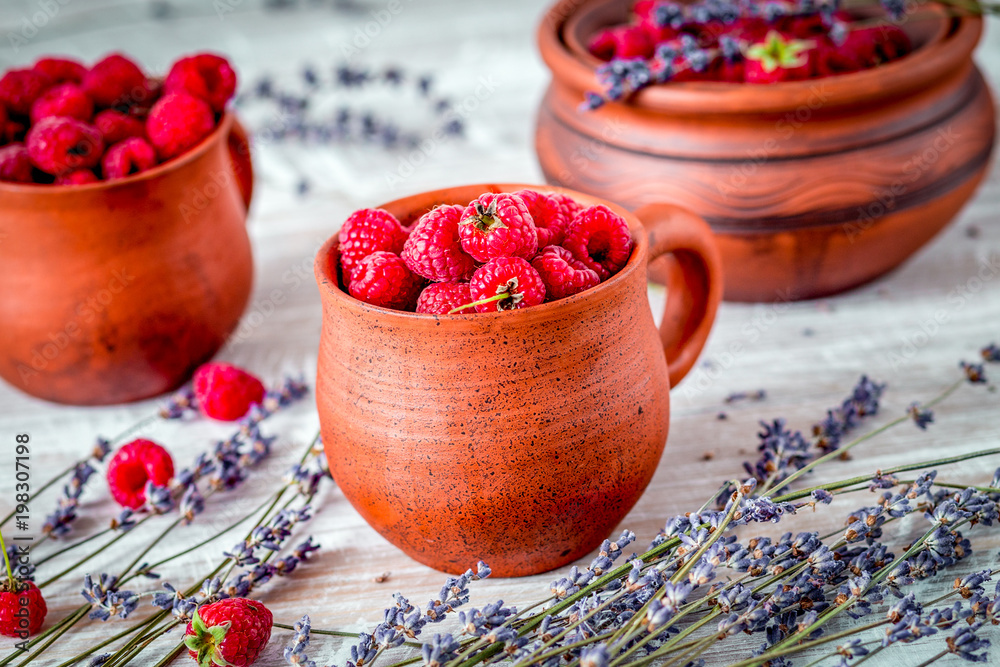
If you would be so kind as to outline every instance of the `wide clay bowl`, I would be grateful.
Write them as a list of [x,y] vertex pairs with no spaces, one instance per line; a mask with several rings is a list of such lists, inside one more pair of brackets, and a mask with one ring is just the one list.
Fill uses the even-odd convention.
[[[628,220],[636,244],[628,263],[618,274],[588,292],[523,310],[467,315],[427,315],[383,309],[352,298],[340,286],[338,240],[332,236],[316,255],[315,271],[324,308],[316,393],[323,440],[333,478],[354,507],[383,536],[418,561],[447,572],[460,573],[481,558],[500,576],[519,576],[545,571],[575,560],[600,544],[640,497],[655,470],[668,436],[670,387],[689,371],[708,335],[722,292],[718,255],[706,224],[687,213],[667,206],[646,211],[646,230],[635,215],[608,203]],[[510,192],[535,185],[492,184],[457,187],[412,196],[382,205],[406,224],[437,205],[469,202],[485,191]],[[657,332],[647,298],[647,262],[667,254],[673,255],[673,275],[663,327]],[[572,191],[540,186],[535,189],[564,192],[585,205],[608,202]]]
[[0,183],[0,359],[0,376],[21,390],[46,400],[83,405],[122,403],[161,394],[182,385],[197,366],[212,356],[233,331],[248,301],[252,280],[251,248],[244,223],[252,189],[252,170],[246,136],[231,114],[226,114],[212,134],[184,155],[145,172],[119,180],[80,186],[47,186]]
[[982,19],[935,17],[903,23],[915,46],[913,54],[871,70],[822,79],[766,85],[690,82],[653,86],[620,103],[610,103],[594,112],[577,111],[586,91],[599,91],[594,69],[601,63],[582,47],[597,29],[626,19],[629,0],[565,0],[551,7],[538,30],[538,45],[553,77],[537,116],[536,150],[547,181],[617,201],[631,210],[661,201],[686,207],[706,220],[716,234],[723,260],[728,301],[769,301],[820,297],[866,283],[899,265],[943,228],[969,199],[986,171],[994,142],[995,122],[991,94],[970,57],[982,31]]

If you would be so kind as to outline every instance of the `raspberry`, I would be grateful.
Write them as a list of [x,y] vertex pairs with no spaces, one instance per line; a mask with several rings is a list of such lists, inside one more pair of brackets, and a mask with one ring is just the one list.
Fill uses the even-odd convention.
[[[28,635],[35,635],[43,624],[47,611],[47,606],[40,591],[33,582],[25,580],[12,580],[4,573],[0,586],[0,635],[11,637],[23,637],[22,632],[26,629]],[[21,625],[25,611],[27,615],[27,628]]]
[[54,116],[62,116],[74,118],[83,121],[89,121],[93,115],[94,108],[91,100],[79,86],[73,83],[63,83],[50,88],[34,101],[30,110],[30,117],[33,124],[44,118]]
[[898,26],[894,25],[886,25],[871,29],[879,31],[879,37],[877,41],[877,48],[881,62],[887,62],[901,57],[912,51],[912,44],[908,34]]
[[120,448],[109,462],[106,475],[110,491],[115,501],[124,507],[140,509],[146,501],[145,488],[147,481],[158,487],[165,487],[173,477],[174,469],[172,458],[165,448],[154,442],[144,439],[136,439]]
[[214,54],[204,53],[180,59],[174,63],[164,81],[163,85],[165,92],[182,92],[199,98],[207,102],[216,113],[224,111],[226,104],[234,95],[237,83],[236,73],[226,59]]
[[385,251],[395,254],[400,254],[408,237],[407,232],[393,215],[381,209],[362,209],[355,212],[345,221],[339,233],[340,260],[345,283],[349,283],[360,261],[375,251]]
[[538,247],[543,248],[549,245],[558,245],[562,243],[566,228],[580,208],[579,204],[567,196],[560,194],[545,194],[530,190],[522,190],[513,194],[520,197],[524,202],[536,227]]
[[475,306],[477,312],[494,312],[526,308],[543,303],[546,297],[545,286],[537,271],[525,260],[519,257],[499,257],[491,260],[475,272],[469,284],[472,300],[477,302],[492,298],[496,299],[487,303],[480,303]]
[[479,262],[486,262],[497,257],[512,256],[530,259],[537,253],[538,245],[537,229],[524,202],[518,195],[487,193],[470,203],[462,215],[459,225],[459,233],[463,250]]
[[355,270],[354,276],[349,285],[349,292],[353,297],[374,305],[397,310],[412,311],[423,286],[423,281],[409,270],[403,259],[393,253],[384,251],[376,251],[363,259]]
[[46,77],[54,84],[65,83],[81,83],[87,72],[87,68],[76,60],[61,58],[42,58],[35,62],[33,69],[37,72]]
[[563,245],[573,256],[598,274],[602,281],[617,273],[628,261],[632,248],[632,241],[626,220],[603,205],[596,205],[581,211],[569,225]]
[[112,145],[131,137],[140,137],[145,138],[146,134],[144,122],[130,115],[114,109],[109,109],[100,112],[93,118],[93,123],[102,134],[106,145]]
[[547,297],[550,301],[564,298],[591,288],[599,284],[601,280],[597,272],[589,268],[579,260],[575,259],[571,252],[560,246],[547,246],[532,260],[531,264],[539,274],[545,286]]
[[146,88],[146,76],[136,64],[120,54],[115,53],[108,56],[96,63],[85,75],[82,82],[83,88],[98,106],[107,108],[120,105],[131,106],[137,100],[144,99],[148,92]]
[[193,375],[193,388],[199,410],[208,417],[223,421],[234,421],[245,416],[253,404],[259,404],[264,400],[265,392],[263,384],[257,377],[234,365],[220,362],[209,362],[199,367]]
[[[430,284],[422,291],[417,301],[416,312],[428,314],[448,314],[454,309],[472,302],[469,284],[465,283],[450,283],[444,282]],[[472,308],[465,308],[456,314],[470,314],[476,311]]]
[[34,102],[51,84],[51,80],[46,76],[32,69],[16,69],[7,71],[0,80],[0,101],[11,113],[22,116],[27,116]]
[[589,49],[593,55],[604,60],[610,60],[616,58],[649,58],[653,55],[654,44],[646,30],[641,26],[618,26],[600,31],[590,42]]
[[145,171],[157,164],[155,149],[144,139],[137,137],[132,137],[116,144],[107,150],[102,160],[103,175],[106,180],[114,180]]
[[0,147],[0,181],[8,182],[29,183],[33,182],[32,165],[26,148],[21,142]]
[[262,602],[245,598],[227,598],[197,608],[186,630],[184,644],[189,650],[189,655],[202,666],[225,665],[232,667],[246,667],[255,661],[270,639],[273,620],[272,614]]
[[454,205],[441,205],[424,214],[412,229],[400,255],[410,271],[426,279],[437,282],[451,282],[469,279],[476,268],[474,259],[463,251],[459,236],[459,222],[465,207]]
[[161,98],[153,105],[146,122],[146,131],[150,141],[156,149],[159,156],[164,161],[180,155],[197,144],[213,131],[215,124],[214,115],[207,103],[202,100],[183,93],[168,93]]
[[100,181],[92,170],[86,169],[80,169],[57,177],[55,180],[55,185],[84,185]]
[[50,117],[41,120],[28,131],[25,142],[31,159],[35,166],[49,174],[60,175],[77,169],[93,167],[100,161],[104,146],[100,132],[93,126],[74,119],[63,117]]

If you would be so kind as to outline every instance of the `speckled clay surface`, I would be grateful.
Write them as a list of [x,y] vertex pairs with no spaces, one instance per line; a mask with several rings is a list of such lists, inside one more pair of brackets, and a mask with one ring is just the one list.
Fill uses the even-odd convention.
[[52,401],[85,405],[122,403],[164,393],[186,381],[195,368],[218,350],[236,325],[246,305],[252,283],[252,257],[244,220],[252,188],[252,173],[245,133],[228,114],[205,141],[181,157],[124,180],[69,187],[41,186],[0,183],[0,357],[0,376],[25,392]]
[[[482,558],[500,576],[518,576],[549,570],[581,557],[607,537],[640,496],[655,471],[669,431],[669,388],[687,372],[705,341],[722,294],[718,257],[706,224],[671,210],[649,211],[657,221],[648,237],[636,217],[613,205],[628,220],[637,244],[627,266],[609,281],[574,297],[515,312],[445,316],[420,315],[377,308],[352,298],[338,287],[336,237],[331,238],[318,253],[315,268],[324,310],[316,392],[323,439],[333,476],[346,497],[375,529],[418,561],[448,572],[461,572]],[[646,267],[651,245],[657,253],[675,250],[692,298],[672,298],[666,321],[683,333],[667,335],[671,372],[646,299]],[[502,184],[469,186],[426,193],[382,205],[406,224],[439,203],[467,203],[486,190],[512,191],[531,186]],[[586,205],[606,202],[570,191],[563,191]],[[683,285],[674,285],[672,294],[682,294]]]

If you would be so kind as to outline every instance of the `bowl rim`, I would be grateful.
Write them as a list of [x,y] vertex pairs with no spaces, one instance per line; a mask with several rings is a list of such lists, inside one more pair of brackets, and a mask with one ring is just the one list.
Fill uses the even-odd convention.
[[148,180],[153,180],[200,158],[209,151],[221,135],[224,141],[231,131],[235,122],[235,112],[227,107],[211,132],[191,148],[179,155],[144,171],[114,180],[100,180],[93,183],[78,185],[62,185],[35,183],[20,183],[0,181],[0,194],[32,195],[46,193],[56,196],[65,196],[109,190],[119,187],[125,187]]
[[[599,113],[606,108],[681,113],[741,114],[792,111],[804,104],[814,104],[818,85],[826,98],[823,107],[849,106],[886,98],[897,98],[945,77],[969,59],[982,33],[982,17],[947,17],[941,5],[928,3],[927,7],[941,14],[935,20],[940,27],[926,44],[904,57],[877,67],[841,75],[765,85],[723,82],[681,82],[648,87],[622,101],[608,103],[594,113]],[[567,26],[585,11],[622,0],[557,0],[546,12],[537,28],[536,39],[542,58],[556,80],[582,92],[600,90],[595,69],[602,61],[588,54],[585,59],[565,42],[563,33]]]
[[[514,192],[524,189],[530,189],[545,193],[561,193],[587,206],[602,204],[623,217],[628,223],[634,245],[628,261],[624,267],[611,277],[592,288],[565,298],[518,310],[463,314],[430,314],[396,310],[370,304],[353,297],[339,287],[339,275],[331,275],[329,257],[334,248],[339,245],[339,231],[333,234],[321,245],[314,258],[314,273],[317,285],[339,304],[362,316],[381,317],[390,325],[411,325],[427,324],[436,328],[442,323],[469,324],[479,322],[495,322],[500,318],[516,317],[521,322],[533,323],[569,309],[586,307],[586,303],[618,288],[638,271],[646,271],[649,241],[644,227],[635,214],[609,200],[559,186],[522,183],[490,183],[459,185],[414,193],[373,207],[387,209],[409,206],[411,210],[423,213],[437,206],[456,202],[438,201],[449,198],[454,200],[459,193],[476,191],[472,198],[487,192]],[[431,208],[411,206],[414,200],[433,201]],[[325,304],[327,297],[320,295]]]

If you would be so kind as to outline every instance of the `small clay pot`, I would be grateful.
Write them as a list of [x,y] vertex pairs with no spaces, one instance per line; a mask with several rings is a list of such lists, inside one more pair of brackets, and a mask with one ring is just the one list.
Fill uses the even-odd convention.
[[[378,532],[419,562],[455,574],[483,559],[498,576],[518,576],[546,571],[575,560],[601,543],[639,498],[655,470],[667,438],[669,418],[669,389],[689,371],[708,336],[722,292],[718,255],[707,225],[675,207],[654,207],[644,211],[645,230],[635,215],[603,200],[565,189],[514,184],[471,185],[423,193],[381,205],[406,224],[439,204],[466,204],[485,191],[510,192],[525,188],[563,192],[586,206],[603,203],[627,218],[636,245],[626,266],[608,281],[572,297],[521,310],[469,315],[426,315],[383,309],[350,297],[341,285],[337,236],[331,237],[317,254],[315,269],[324,308],[316,391],[323,440],[332,475],[349,501]],[[674,261],[666,313],[659,333],[656,329],[647,300],[647,263],[669,254]]]
[[245,221],[254,182],[246,134],[230,113],[225,115],[210,136],[184,155],[142,173],[119,180],[79,186],[53,186],[0,183],[0,359],[0,377],[33,396],[62,403],[96,405],[127,402],[162,394],[185,382],[196,367],[211,357],[233,331],[248,301],[252,280],[252,257]]
[[987,169],[996,131],[991,95],[971,56],[983,29],[980,17],[950,18],[932,4],[920,8],[940,14],[902,22],[916,49],[904,58],[864,71],[821,79],[765,85],[700,82],[669,83],[648,88],[628,99],[587,113],[577,110],[586,92],[600,90],[594,71],[601,63],[584,49],[588,37],[604,26],[627,20],[629,0],[561,0],[550,9],[538,30],[539,50],[554,76],[537,115],[536,150],[547,181],[617,201],[632,210],[656,202],[675,203],[703,217],[716,233],[724,264],[727,300],[767,301],[809,298],[832,294],[868,282],[899,265],[943,228],[969,199]]

